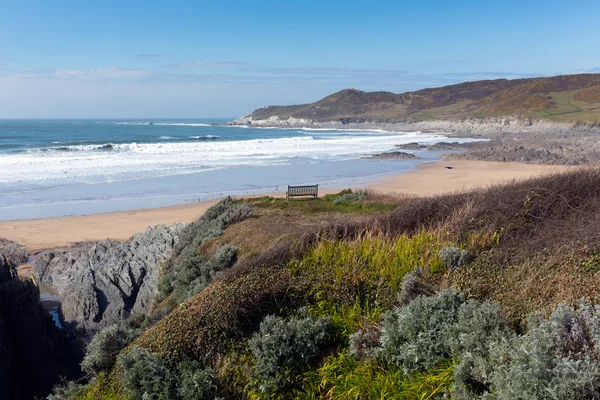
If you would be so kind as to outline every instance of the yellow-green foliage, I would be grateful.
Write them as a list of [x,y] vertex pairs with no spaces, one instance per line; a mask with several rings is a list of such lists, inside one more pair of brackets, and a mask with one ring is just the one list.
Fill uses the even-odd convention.
[[311,399],[326,398],[331,400],[344,399],[431,399],[438,396],[451,387],[453,377],[452,372],[453,364],[448,360],[427,373],[406,377],[399,368],[384,366],[375,361],[362,362],[357,360],[347,352],[342,352],[334,355],[327,357],[321,367],[304,375],[303,386],[293,394],[293,398],[300,399]]
[[[350,334],[355,332],[360,329],[364,328],[366,323],[377,323],[385,311],[383,307],[374,306],[367,301],[361,301],[358,297],[353,304],[337,304],[326,299],[322,299],[308,309],[309,314],[314,318],[330,317],[332,326],[335,327],[336,341],[345,344]],[[322,293],[317,296],[322,297]]]
[[[438,253],[444,242],[439,232],[422,231],[411,236],[402,236],[395,238],[387,238],[379,235],[367,234],[352,240],[324,240],[311,249],[300,259],[292,261],[291,268],[294,273],[316,277],[323,281],[323,285],[336,285],[346,282],[357,284],[386,284],[394,291],[398,290],[405,274],[411,271],[418,266],[428,266],[431,274],[436,275],[446,273],[446,268]],[[329,289],[325,286],[323,290]]]
[[119,380],[114,373],[100,373],[87,385],[85,393],[83,395],[76,397],[76,400],[129,400],[133,399],[123,391]]

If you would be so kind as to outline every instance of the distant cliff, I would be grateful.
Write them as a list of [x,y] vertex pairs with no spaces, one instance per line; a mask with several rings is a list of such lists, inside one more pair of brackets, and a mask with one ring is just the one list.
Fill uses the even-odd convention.
[[314,103],[288,106],[266,106],[230,123],[236,125],[291,127],[338,127],[374,126],[395,129],[402,125],[406,130],[438,129],[448,131],[471,129],[484,131],[500,128],[519,132],[532,125],[545,124],[545,128],[552,126],[557,130],[577,128],[583,130],[600,128],[600,74],[581,74],[542,78],[485,80],[398,94],[387,92],[366,92],[355,89],[346,89],[326,97]]

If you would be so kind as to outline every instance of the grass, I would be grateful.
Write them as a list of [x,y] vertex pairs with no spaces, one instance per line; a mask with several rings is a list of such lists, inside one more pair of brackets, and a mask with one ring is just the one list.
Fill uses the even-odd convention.
[[289,200],[282,198],[276,198],[267,196],[244,201],[256,208],[262,208],[275,209],[289,211],[293,210],[308,214],[327,213],[361,213],[365,214],[382,213],[390,211],[397,206],[397,203],[387,203],[364,201],[349,201],[338,204],[334,204],[334,200],[343,194],[352,193],[351,189],[335,194],[328,194],[315,199],[303,199],[293,198]]
[[432,275],[438,275],[445,272],[445,267],[438,253],[444,242],[438,232],[421,231],[411,236],[406,235],[391,239],[378,235],[368,233],[351,240],[325,240],[308,250],[302,258],[293,261],[291,265],[292,273],[306,275],[323,282],[323,292],[332,288],[326,285],[338,285],[343,282],[347,282],[357,285],[364,283],[372,285],[388,285],[392,291],[397,291],[405,274],[411,271],[416,267],[428,267]]
[[331,400],[354,399],[430,399],[437,398],[445,391],[450,389],[453,377],[452,372],[453,365],[451,361],[444,362],[440,366],[422,374],[418,374],[408,377],[398,368],[382,365],[375,361],[359,362],[347,352],[341,352],[325,359],[321,367],[304,375],[302,388],[293,393],[293,398],[302,399],[311,399],[326,398]]
[[600,103],[587,103],[582,101],[578,101],[574,99],[580,91],[568,91],[566,92],[556,92],[548,94],[556,104],[556,108],[545,110],[536,111],[529,114],[531,116],[537,118],[543,118],[559,122],[582,121],[595,123],[600,122]]

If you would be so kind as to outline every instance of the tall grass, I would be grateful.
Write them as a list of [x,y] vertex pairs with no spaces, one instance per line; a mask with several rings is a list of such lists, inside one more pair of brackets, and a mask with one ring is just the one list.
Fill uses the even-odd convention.
[[290,265],[293,273],[322,278],[327,277],[333,280],[332,284],[340,284],[344,282],[364,283],[374,285],[384,283],[395,291],[399,290],[404,275],[410,272],[416,267],[427,267],[432,275],[438,275],[446,272],[446,268],[439,254],[440,248],[445,244],[440,232],[423,230],[410,236],[404,235],[394,238],[368,233],[351,240],[323,240],[309,250],[300,258],[292,261]]
[[417,374],[408,377],[399,369],[392,366],[386,366],[374,361],[362,362],[357,360],[346,351],[327,357],[319,369],[304,374],[302,388],[294,392],[293,398],[306,400],[324,398],[332,400],[353,399],[431,399],[436,398],[450,389],[453,377],[452,371],[453,363],[447,359],[437,367],[426,373]]

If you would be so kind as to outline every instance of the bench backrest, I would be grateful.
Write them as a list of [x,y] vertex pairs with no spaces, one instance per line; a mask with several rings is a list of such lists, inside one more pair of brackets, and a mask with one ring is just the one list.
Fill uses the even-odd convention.
[[300,196],[317,195],[318,193],[318,185],[311,185],[309,186],[288,186],[288,196]]

